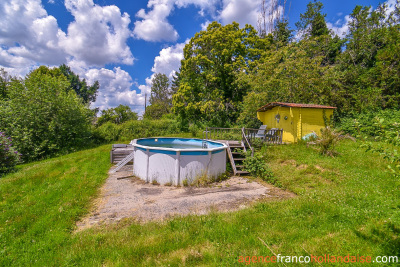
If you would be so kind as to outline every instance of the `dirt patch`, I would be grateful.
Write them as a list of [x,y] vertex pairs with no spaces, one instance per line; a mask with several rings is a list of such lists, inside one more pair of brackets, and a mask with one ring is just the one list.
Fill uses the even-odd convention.
[[322,172],[326,171],[324,168],[318,165],[314,165],[316,166],[314,167]]
[[295,167],[297,166],[297,162],[295,160],[291,159],[292,160],[281,160],[278,162],[282,165],[287,166],[285,165],[290,165]]
[[308,167],[308,165],[304,164],[300,164],[302,165],[297,166],[297,169],[301,170],[309,168]]
[[101,193],[99,198],[95,200],[93,211],[85,218],[81,221],[77,223],[78,231],[99,224],[116,222],[124,218],[134,218],[140,222],[144,222],[156,220],[165,220],[175,216],[182,216],[192,214],[206,214],[212,211],[229,211],[244,208],[256,200],[261,199],[279,199],[292,197],[294,195],[271,185],[262,185],[258,183],[242,177],[233,177],[228,180],[218,183],[211,184],[209,187],[198,188],[194,187],[186,187],[164,186],[150,184],[132,176],[132,166],[125,166],[123,169],[115,173],[111,173],[101,189]]

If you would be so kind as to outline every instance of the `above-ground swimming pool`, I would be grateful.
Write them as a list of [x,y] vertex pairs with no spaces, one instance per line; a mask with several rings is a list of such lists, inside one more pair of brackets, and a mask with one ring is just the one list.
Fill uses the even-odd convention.
[[134,175],[147,182],[155,182],[162,184],[182,185],[185,180],[188,184],[205,175],[210,178],[215,178],[222,174],[226,171],[226,150],[227,146],[223,143],[199,139],[179,138],[144,138],[140,139],[136,139],[131,142],[134,148],[133,171]]

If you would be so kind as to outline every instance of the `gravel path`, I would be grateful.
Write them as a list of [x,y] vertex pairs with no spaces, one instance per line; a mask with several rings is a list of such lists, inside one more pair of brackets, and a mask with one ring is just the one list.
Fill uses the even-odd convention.
[[97,224],[117,222],[123,218],[134,218],[140,222],[145,222],[155,220],[165,220],[174,216],[182,216],[190,214],[206,214],[212,210],[217,211],[228,211],[240,209],[245,207],[255,200],[263,198],[286,198],[294,196],[292,194],[269,185],[262,185],[256,182],[253,182],[241,177],[233,177],[225,181],[201,188],[186,187],[163,186],[146,183],[139,179],[132,177],[132,166],[126,166],[120,171],[110,174],[106,182],[101,189],[100,197],[95,201],[92,213],[77,224],[79,230],[87,228]]

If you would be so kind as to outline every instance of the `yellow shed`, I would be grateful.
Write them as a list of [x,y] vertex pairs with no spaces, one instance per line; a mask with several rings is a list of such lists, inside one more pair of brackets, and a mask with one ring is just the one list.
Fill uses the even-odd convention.
[[326,123],[330,121],[333,115],[333,111],[337,107],[309,104],[286,103],[278,102],[272,102],[262,107],[257,110],[257,118],[265,125],[269,128],[282,128],[283,132],[282,141],[291,143],[296,142],[304,136],[313,132],[314,131],[318,136],[320,133],[320,129],[325,127]]

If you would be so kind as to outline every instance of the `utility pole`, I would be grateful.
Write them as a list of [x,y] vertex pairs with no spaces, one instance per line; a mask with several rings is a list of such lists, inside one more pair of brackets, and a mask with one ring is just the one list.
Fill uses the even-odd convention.
[[147,103],[147,91],[145,94],[145,111],[146,113]]

